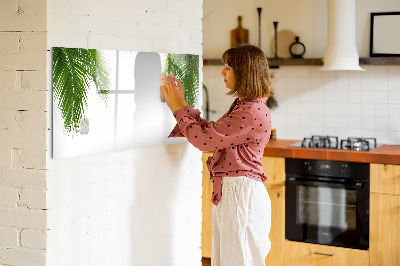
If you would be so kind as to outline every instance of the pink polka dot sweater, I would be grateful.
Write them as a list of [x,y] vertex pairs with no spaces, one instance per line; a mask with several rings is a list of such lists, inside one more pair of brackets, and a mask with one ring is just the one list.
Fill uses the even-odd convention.
[[207,160],[207,165],[213,185],[213,193],[211,201],[214,205],[218,205],[221,199],[221,181],[224,176],[245,176],[263,182],[267,179],[261,161],[264,150],[270,138],[271,122],[270,111],[266,105],[267,96],[263,98],[249,99],[242,99],[236,98],[228,111],[217,122],[210,122],[200,117],[200,111],[195,109],[188,105],[184,109],[180,109],[174,112],[174,116],[178,123],[172,131],[169,137],[186,137],[192,145],[202,151],[214,151],[214,155]]

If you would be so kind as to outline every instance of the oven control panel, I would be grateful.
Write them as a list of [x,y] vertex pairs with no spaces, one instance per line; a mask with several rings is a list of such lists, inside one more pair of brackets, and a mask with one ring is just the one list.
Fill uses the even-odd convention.
[[340,178],[344,178],[369,179],[369,163],[348,162],[338,161],[316,160],[298,159],[286,158],[286,162],[285,166],[286,170],[286,174],[294,175],[307,176],[322,176]]

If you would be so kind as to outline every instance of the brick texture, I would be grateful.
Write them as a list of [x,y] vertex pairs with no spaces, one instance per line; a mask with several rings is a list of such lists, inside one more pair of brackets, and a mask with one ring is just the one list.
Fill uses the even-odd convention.
[[0,265],[45,265],[46,259],[45,249],[47,222],[46,201],[46,142],[47,120],[46,108],[47,72],[47,54],[47,1],[43,0],[34,1],[20,0],[1,0],[0,6],[0,141]]

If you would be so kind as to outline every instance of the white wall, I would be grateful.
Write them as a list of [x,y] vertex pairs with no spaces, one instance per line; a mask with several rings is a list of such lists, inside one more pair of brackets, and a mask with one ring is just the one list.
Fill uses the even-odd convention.
[[[283,139],[300,139],[314,135],[336,135],[340,138],[355,137],[376,137],[378,142],[384,144],[400,144],[400,66],[376,65],[367,65],[364,72],[339,71],[335,72],[321,72],[318,66],[282,66],[278,69],[272,69],[274,91],[279,107],[272,111],[272,124],[277,130],[277,137]],[[236,1],[230,2],[231,9],[226,9],[227,3],[204,0],[204,35],[204,58],[220,58],[221,53],[229,47],[229,30],[235,28],[237,15],[243,15],[244,27],[250,29],[250,43],[257,44],[258,19],[256,7],[261,5],[266,11],[262,21],[271,25],[275,19],[284,25],[281,29],[292,29],[303,39],[307,49],[306,57],[323,57],[326,44],[326,16],[320,15],[326,12],[326,1],[279,1],[248,2]],[[361,57],[369,57],[369,12],[400,11],[400,2],[391,0],[379,1],[368,1],[357,1],[357,46]],[[217,112],[210,115],[210,120],[217,120],[229,107],[233,99],[224,95],[227,91],[220,76],[221,66],[204,66],[204,83],[208,88],[210,95],[210,109]],[[267,56],[272,55],[271,50],[266,44],[268,39],[273,37],[273,26],[263,35],[262,48]],[[216,29],[223,38],[212,38],[210,33],[217,34]],[[246,19],[253,21],[246,25]],[[244,6],[255,6],[249,9]]]
[[[279,1],[269,0],[255,0],[251,1],[231,0],[222,0],[218,1],[210,0],[204,0],[203,37],[204,50],[203,52],[204,58],[220,58],[222,53],[230,46],[230,31],[237,27],[237,16],[242,15],[242,26],[249,30],[249,44],[258,45],[258,15],[257,8],[262,7],[261,20],[261,47],[268,58],[274,55],[273,51],[274,33],[273,21],[279,21],[277,31],[290,31],[300,37],[300,41],[304,43],[306,47],[306,53],[304,56],[308,58],[320,58],[324,56],[327,39],[327,0],[283,0]],[[360,57],[369,57],[369,51],[370,17],[370,12],[400,11],[400,2],[397,0],[356,0],[356,39],[357,47]]]
[[44,265],[46,260],[46,186],[46,72],[46,0],[38,0],[33,4],[29,1],[0,1],[0,265]]
[[[83,265],[201,265],[201,190],[202,172],[201,153],[186,143],[135,150],[131,150],[66,159],[54,160],[49,155],[48,160],[49,173],[48,178],[48,244],[47,265]],[[202,0],[185,1],[181,0],[107,0],[100,1],[80,0],[48,0],[48,48],[56,46],[182,53],[202,54],[202,24]],[[48,144],[51,148],[51,129],[48,138]],[[49,53],[48,68],[51,68],[51,57]],[[51,78],[48,74],[48,86],[51,87]],[[52,103],[50,95],[48,101],[49,110]]]

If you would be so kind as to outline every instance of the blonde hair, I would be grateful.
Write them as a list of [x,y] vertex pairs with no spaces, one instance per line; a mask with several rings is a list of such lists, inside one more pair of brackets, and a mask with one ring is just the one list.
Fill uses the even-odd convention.
[[221,59],[223,63],[228,65],[233,69],[235,77],[235,82],[234,87],[225,95],[233,95],[240,98],[251,98],[268,97],[274,94],[271,87],[271,80],[269,70],[268,62],[262,50],[255,46],[251,45],[241,45],[234,48],[230,48],[223,53]]

